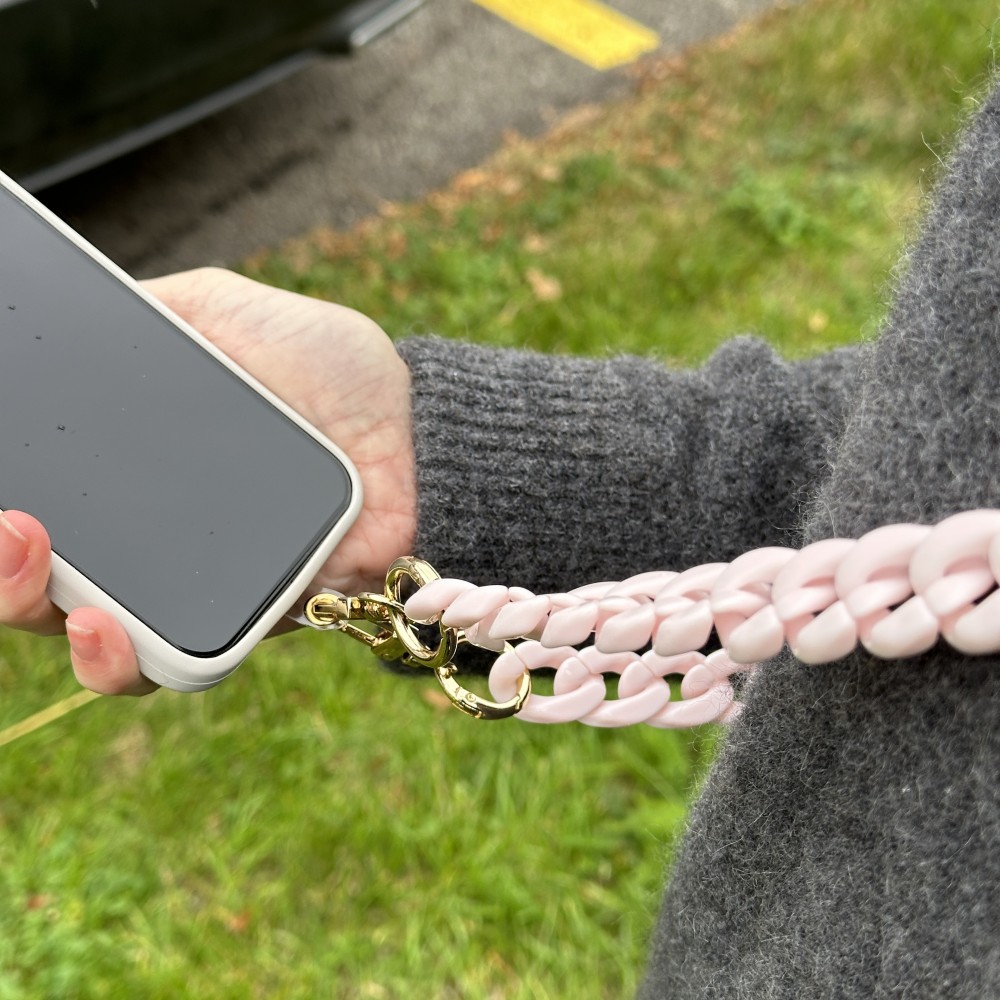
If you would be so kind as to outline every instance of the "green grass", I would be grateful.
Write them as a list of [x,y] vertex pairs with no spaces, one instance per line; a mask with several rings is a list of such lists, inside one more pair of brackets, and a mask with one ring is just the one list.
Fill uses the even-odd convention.
[[622,104],[584,110],[540,142],[514,138],[498,156],[419,205],[387,205],[384,215],[347,234],[319,231],[248,263],[247,272],[268,281],[345,302],[380,319],[394,336],[426,331],[498,344],[583,353],[634,352],[690,361],[701,359],[734,331],[759,330],[794,357],[873,331],[899,243],[966,101],[983,84],[990,62],[995,4],[838,0],[781,12],[678,60],[654,62],[637,73],[638,96]]
[[[235,676],[205,695],[100,701],[0,751],[0,998],[547,998],[624,996],[635,987],[664,871],[717,735],[478,724],[440,706],[432,682],[387,675],[340,637],[300,635],[270,642]],[[636,75],[636,95],[611,106],[582,110],[541,140],[511,139],[495,158],[420,204],[393,207],[349,233],[318,232],[246,263],[245,271],[274,283],[345,302],[374,315],[395,336],[427,331],[497,343],[600,354],[634,351],[685,362],[700,360],[733,331],[759,329],[790,355],[801,355],[875,331],[892,268],[957,118],[968,110],[992,63],[994,4],[976,0],[822,0],[776,14],[680,59],[647,63]],[[0,638],[0,729],[74,691],[61,645],[7,633]]]

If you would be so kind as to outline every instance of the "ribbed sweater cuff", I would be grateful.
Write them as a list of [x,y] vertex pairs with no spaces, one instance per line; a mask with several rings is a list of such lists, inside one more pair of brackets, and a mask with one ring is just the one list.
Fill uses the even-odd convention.
[[[411,369],[415,450],[417,455],[419,512],[417,549],[445,575],[455,575],[481,582],[514,581],[543,590],[580,583],[573,575],[593,563],[578,512],[592,491],[586,471],[601,461],[604,444],[585,431],[607,420],[593,394],[577,390],[593,380],[595,362],[516,351],[503,351],[434,338],[402,341],[397,347]],[[604,509],[604,516],[613,515],[613,507]]]
[[852,380],[855,356],[848,351],[793,365],[783,361],[762,341],[743,337],[727,343],[700,369],[672,369],[654,360],[629,357],[599,360],[495,349],[429,337],[401,342],[399,348],[411,371],[419,498],[418,550],[443,573],[479,581],[515,583],[540,592],[626,576],[646,569],[679,568],[716,559],[731,559],[747,548],[784,541],[797,519],[799,500],[825,465],[825,445],[838,427]]

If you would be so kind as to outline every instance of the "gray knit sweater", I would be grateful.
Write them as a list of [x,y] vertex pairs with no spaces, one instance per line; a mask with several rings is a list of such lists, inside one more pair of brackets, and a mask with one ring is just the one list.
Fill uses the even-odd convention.
[[[412,340],[400,346],[413,372],[420,497],[419,551],[447,574],[549,590],[656,568],[678,569],[766,544],[793,544],[833,535],[855,537],[880,524],[904,520],[931,523],[957,510],[1000,504],[1000,96],[991,96],[957,148],[921,238],[905,262],[896,303],[878,340],[861,352],[841,351],[800,364],[785,364],[757,340],[736,339],[699,371],[675,371],[634,358],[600,362],[494,351],[435,340]],[[767,665],[746,691],[746,710],[731,731],[697,805],[667,889],[641,994],[645,998],[1000,998],[1000,658],[966,659],[940,647],[917,660],[889,664],[856,654],[836,664],[807,668],[785,656]]]

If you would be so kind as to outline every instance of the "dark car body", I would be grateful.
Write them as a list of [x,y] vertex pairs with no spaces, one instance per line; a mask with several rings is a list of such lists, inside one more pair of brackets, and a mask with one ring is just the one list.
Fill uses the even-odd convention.
[[0,169],[36,191],[178,129],[294,71],[320,51],[350,50],[419,5],[420,0],[0,0]]

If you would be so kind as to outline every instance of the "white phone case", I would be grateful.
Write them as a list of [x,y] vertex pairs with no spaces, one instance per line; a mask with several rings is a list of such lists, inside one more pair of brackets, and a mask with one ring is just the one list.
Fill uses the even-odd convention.
[[0,171],[0,185],[18,198],[58,231],[254,389],[343,463],[351,484],[351,502],[345,514],[317,546],[300,571],[240,640],[215,657],[194,656],[179,650],[130,613],[82,573],[54,554],[49,590],[50,598],[66,613],[78,607],[97,607],[112,613],[124,626],[135,648],[142,673],[158,684],[178,691],[196,691],[214,686],[231,673],[294,605],[358,515],[362,504],[362,491],[360,479],[352,463],[340,449],[192,327],[146,292],[125,272],[85,240],[11,179]]

